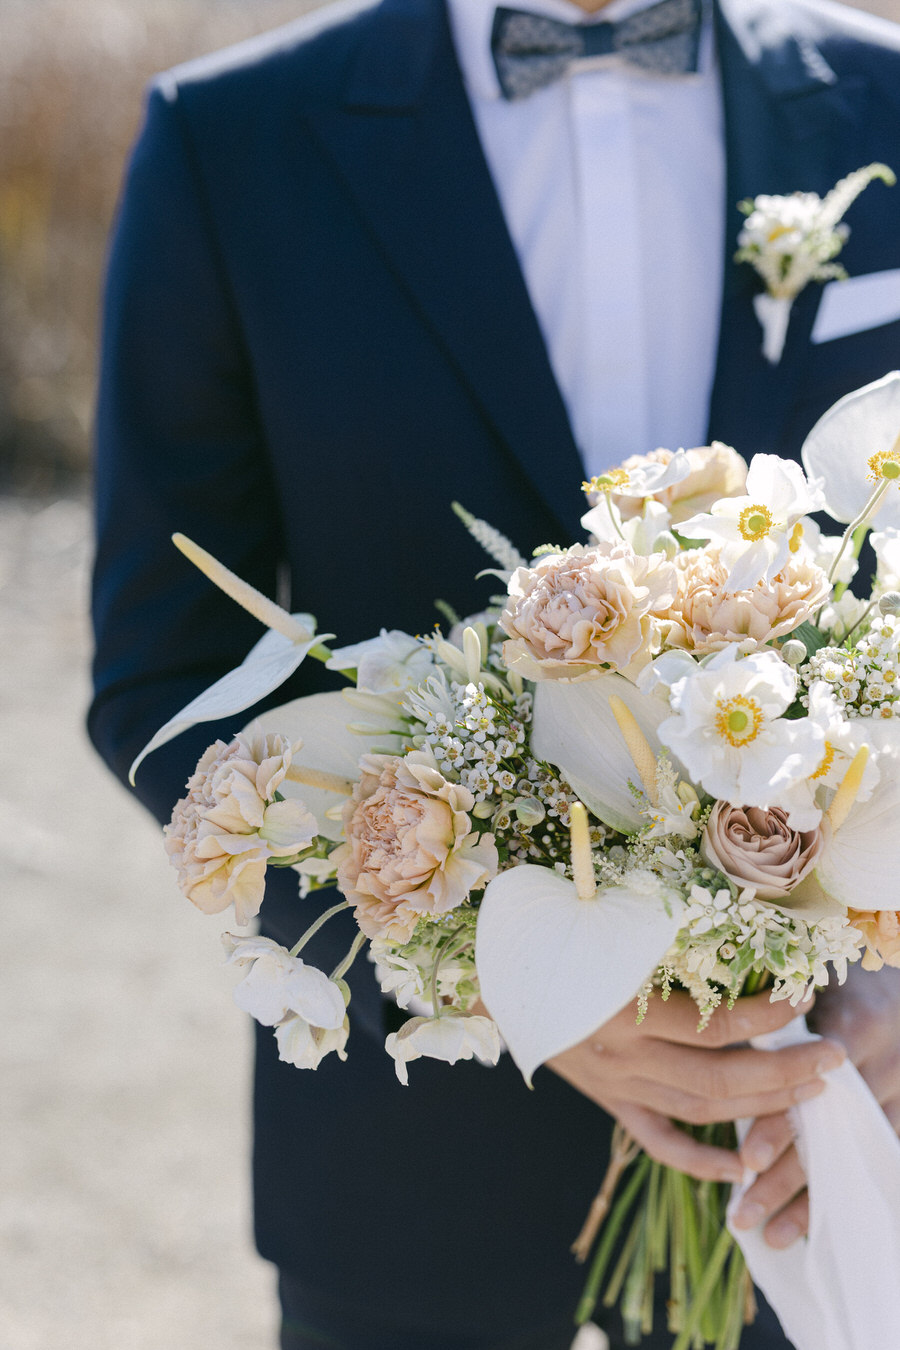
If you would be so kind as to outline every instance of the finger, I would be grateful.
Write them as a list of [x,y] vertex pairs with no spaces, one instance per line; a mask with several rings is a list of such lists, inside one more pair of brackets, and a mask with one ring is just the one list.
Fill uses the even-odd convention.
[[705,1050],[658,1041],[642,1044],[640,1058],[635,1057],[636,1074],[656,1082],[683,1089],[688,1084],[691,1094],[719,1101],[751,1097],[788,1089],[821,1076],[838,1067],[846,1057],[845,1049],[836,1042],[814,1041],[773,1051],[738,1048],[722,1050]]
[[791,1147],[765,1172],[749,1187],[732,1217],[736,1228],[751,1229],[780,1215],[786,1208],[806,1187],[806,1177],[795,1147]]
[[897,1134],[900,1135],[900,1099],[894,1099],[890,1101],[882,1103],[882,1109],[892,1127]]
[[804,1190],[778,1215],[767,1224],[764,1231],[764,1236],[768,1245],[777,1249],[783,1249],[789,1246],[798,1238],[809,1231],[809,1201],[808,1192]]
[[758,1173],[764,1172],[792,1146],[795,1137],[793,1124],[789,1113],[781,1113],[757,1118],[748,1131],[739,1151],[743,1164],[752,1171]]
[[[793,1009],[785,999],[773,1003],[768,992],[739,998],[733,1009],[718,1007],[703,1032],[698,1030],[699,1014],[695,1004],[688,994],[671,994],[668,1000],[651,999],[643,1022],[637,1031],[641,1034],[690,1046],[701,1046],[710,1049],[746,1042],[755,1036],[779,1029],[813,1006],[812,997]],[[601,1042],[603,1028],[597,1033]],[[631,1016],[630,1008],[625,1014]]]
[[743,1175],[742,1166],[735,1152],[699,1142],[664,1116],[631,1103],[612,1104],[610,1110],[650,1157],[663,1164],[702,1180],[739,1183]]
[[861,1075],[878,1102],[883,1105],[897,1097],[900,1089],[900,1069],[894,1052],[890,1056],[881,1057],[859,1067]]
[[783,1090],[742,1097],[718,1098],[697,1095],[686,1090],[642,1080],[628,1084],[628,1099],[659,1113],[695,1126],[787,1112],[791,1107],[820,1095],[828,1085],[823,1079],[818,1078]]

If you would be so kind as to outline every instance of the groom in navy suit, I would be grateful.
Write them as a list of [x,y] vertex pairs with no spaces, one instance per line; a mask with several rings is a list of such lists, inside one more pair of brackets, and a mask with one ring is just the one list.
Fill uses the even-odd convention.
[[[183,530],[252,583],[352,643],[384,626],[424,631],[441,596],[465,614],[484,605],[483,558],[448,511],[456,498],[503,530],[521,549],[580,537],[581,478],[636,451],[713,440],[793,456],[814,420],[839,397],[900,363],[900,200],[877,184],[854,205],[843,260],[852,278],[874,275],[874,309],[842,299],[811,284],[796,301],[780,363],[763,360],[751,269],[733,265],[742,199],[759,193],[826,192],[841,175],[875,160],[900,168],[900,33],[889,25],[815,0],[721,0],[690,30],[692,0],[677,0],[669,38],[639,0],[612,0],[598,29],[552,85],[522,66],[509,79],[510,51],[489,54],[493,8],[482,0],[386,0],[378,6],[341,7],[158,80],[129,172],[110,259],[98,420],[95,697],[89,723],[96,746],[123,780],[136,752],[174,711],[245,656],[260,630],[175,553],[169,535]],[[418,1062],[404,1091],[380,1045],[394,1018],[363,962],[352,974],[350,1061],[304,1074],[277,1061],[270,1031],[259,1039],[255,1104],[256,1229],[260,1251],[280,1268],[286,1350],[326,1345],[344,1350],[565,1350],[581,1275],[566,1252],[604,1169],[612,1111],[658,1155],[702,1175],[733,1176],[735,1157],[689,1144],[667,1121],[757,1115],[758,1212],[782,1245],[805,1226],[805,1198],[783,1108],[820,1080],[806,1050],[762,1057],[733,1045],[781,1013],[756,1004],[749,1027],[722,1023],[699,1048],[674,1004],[637,1034],[629,1021],[540,1074],[530,1094],[505,1056],[498,1068]],[[817,1010],[862,1065],[894,1125],[900,1124],[900,991],[890,970],[864,990],[852,982]],[[237,726],[200,726],[152,755],[137,775],[138,796],[164,821],[204,746]],[[277,873],[262,910],[262,931],[290,944],[324,900],[298,900],[290,874]],[[310,958],[328,970],[350,945],[344,914],[324,929]],[[555,23],[589,17],[564,0],[528,0],[525,9]],[[620,35],[648,25],[660,55],[629,61]],[[742,1348],[786,1346],[765,1309]],[[325,686],[327,676],[307,663],[277,700]],[[671,1344],[659,1315],[652,1347]],[[623,1345],[619,1324],[607,1318],[612,1345]]]

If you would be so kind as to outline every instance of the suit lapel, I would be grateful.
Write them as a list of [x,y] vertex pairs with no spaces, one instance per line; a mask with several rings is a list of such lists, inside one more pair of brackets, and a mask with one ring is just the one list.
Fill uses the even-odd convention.
[[858,167],[852,138],[865,100],[862,80],[838,79],[817,47],[809,15],[779,0],[717,0],[716,37],[723,84],[727,164],[725,275],[717,368],[710,413],[709,437],[734,443],[747,455],[762,451],[791,451],[785,441],[792,405],[810,354],[809,339],[822,287],[812,282],[793,304],[784,353],[778,366],[770,366],[761,355],[761,331],[752,304],[760,283],[751,267],[732,262],[743,218],[736,203],[761,193],[784,194],[800,190],[825,194],[839,178]]
[[308,113],[310,125],[341,175],[366,227],[376,240],[394,274],[479,405],[498,443],[517,459],[535,489],[557,517],[561,529],[577,533],[582,468],[563,403],[478,137],[455,57],[443,0],[387,0],[369,15],[369,35],[360,48],[346,86],[343,106]]

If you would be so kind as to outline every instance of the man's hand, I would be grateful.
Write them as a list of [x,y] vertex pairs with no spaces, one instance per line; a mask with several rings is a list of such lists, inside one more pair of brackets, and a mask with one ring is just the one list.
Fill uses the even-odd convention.
[[667,1001],[651,999],[646,1019],[638,1027],[632,1004],[580,1044],[548,1061],[550,1067],[619,1120],[649,1155],[660,1162],[701,1179],[740,1181],[744,1167],[737,1153],[697,1142],[675,1125],[674,1120],[697,1124],[782,1114],[798,1102],[813,1097],[824,1089],[823,1075],[844,1060],[844,1048],[833,1042],[802,1045],[771,1052],[754,1050],[744,1045],[750,1038],[781,1027],[811,1004],[795,1009],[785,1002],[771,1003],[768,992],[740,999],[733,1010],[717,1009],[705,1031],[697,1032],[698,1010],[688,994],[674,992]]

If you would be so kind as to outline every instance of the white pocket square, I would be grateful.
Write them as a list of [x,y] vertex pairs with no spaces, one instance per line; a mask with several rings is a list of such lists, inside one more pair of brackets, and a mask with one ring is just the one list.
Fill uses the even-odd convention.
[[811,343],[819,344],[873,328],[900,319],[900,268],[830,282],[824,286],[811,336]]

